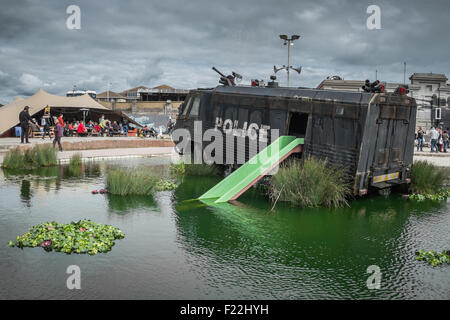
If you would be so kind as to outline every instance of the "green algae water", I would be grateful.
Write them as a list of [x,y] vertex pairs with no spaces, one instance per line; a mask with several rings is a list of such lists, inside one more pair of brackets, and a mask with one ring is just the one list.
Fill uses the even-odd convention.
[[[277,203],[275,208],[255,189],[248,190],[236,203],[215,205],[194,200],[218,182],[221,178],[185,177],[177,190],[160,192],[154,197],[123,197],[90,193],[104,187],[105,172],[108,167],[150,166],[163,175],[169,175],[170,158],[150,158],[85,164],[80,168],[65,166],[46,168],[29,173],[0,170],[0,299],[272,299],[450,299],[450,265],[434,267],[414,259],[415,250],[450,250],[450,203],[416,202],[404,200],[397,196],[368,198],[351,202],[349,207],[336,210],[322,209],[300,209]],[[9,248],[8,242],[34,225],[47,221],[65,223],[87,219],[121,228],[126,237],[116,243],[112,251],[94,256],[47,252],[39,248]],[[80,266],[81,273],[81,290],[68,290],[66,269],[72,265]],[[377,265],[381,272],[380,289],[369,289],[367,267]]]

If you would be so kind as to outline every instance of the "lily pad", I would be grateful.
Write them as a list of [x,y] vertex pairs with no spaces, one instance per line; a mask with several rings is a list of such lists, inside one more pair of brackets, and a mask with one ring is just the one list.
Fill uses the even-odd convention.
[[11,247],[41,247],[48,251],[54,250],[57,252],[63,252],[68,254],[73,253],[87,253],[91,256],[101,252],[105,253],[111,250],[114,245],[114,240],[123,239],[124,235],[121,230],[113,226],[96,223],[89,220],[82,220],[77,222],[72,222],[68,224],[60,224],[56,222],[48,222],[34,226],[25,234],[17,237],[15,241],[9,241],[8,245]]
[[440,252],[437,252],[432,250],[430,251],[421,250],[417,252],[416,252],[415,256],[416,260],[421,261],[425,261],[427,262],[434,267],[438,265],[447,263],[450,264],[450,250],[448,251],[444,250]]
[[443,190],[439,192],[434,194],[413,194],[409,195],[409,199],[417,201],[423,201],[427,200],[436,201],[443,201],[450,197],[450,190]]

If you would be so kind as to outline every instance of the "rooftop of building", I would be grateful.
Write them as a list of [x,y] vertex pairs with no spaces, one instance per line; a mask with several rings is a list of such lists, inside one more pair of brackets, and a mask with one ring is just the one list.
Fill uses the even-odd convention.
[[432,80],[447,81],[448,79],[445,74],[434,73],[430,72],[431,73],[414,73],[411,75],[409,79],[413,81],[413,80],[417,80],[421,79],[426,80]]
[[122,99],[126,99],[126,97],[120,94],[113,91],[106,91],[101,93],[100,93],[95,96],[99,99],[100,98],[109,98]]
[[140,89],[149,89],[148,87],[144,86],[137,86],[139,87],[135,87],[124,91],[119,93],[119,94],[123,96],[127,96],[127,94],[132,92],[136,92]]

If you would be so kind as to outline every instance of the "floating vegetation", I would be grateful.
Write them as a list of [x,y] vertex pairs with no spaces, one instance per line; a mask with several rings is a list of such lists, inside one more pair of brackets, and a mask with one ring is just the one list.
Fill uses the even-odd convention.
[[185,164],[184,162],[176,163],[176,164],[172,163],[169,168],[172,174],[179,176],[213,176],[220,175],[221,171],[218,166],[213,164],[209,165],[204,163],[202,164]]
[[23,169],[30,170],[42,167],[57,166],[57,154],[55,150],[52,146],[42,146],[36,145],[32,148],[28,148],[23,151],[18,147],[11,150],[6,154],[3,160],[2,168],[11,169]]
[[300,160],[292,160],[280,167],[277,173],[270,178],[268,188],[269,196],[273,202],[281,201],[288,202],[295,206],[306,207],[327,207],[336,208],[348,205],[347,198],[350,194],[350,190],[348,187],[347,178],[344,170],[335,166],[329,164],[327,160],[322,160],[311,157]]
[[447,251],[445,250],[438,252],[432,250],[430,251],[421,250],[417,252],[416,252],[415,256],[416,260],[421,261],[425,261],[427,262],[434,267],[446,263],[450,263],[450,250]]
[[108,192],[111,194],[124,196],[129,195],[152,195],[157,191],[173,190],[178,186],[171,181],[163,179],[154,173],[152,168],[144,167],[139,168],[119,168],[111,169],[107,172],[106,185]]
[[174,163],[170,164],[169,168],[170,172],[174,175],[181,176],[185,175],[185,164],[182,162],[178,163]]
[[155,185],[155,190],[158,191],[167,191],[174,190],[179,186],[173,182],[169,180],[166,180],[162,179],[158,181],[156,187]]
[[48,251],[64,252],[68,254],[73,253],[81,254],[82,253],[87,253],[90,255],[94,255],[98,253],[105,253],[111,250],[115,243],[114,240],[119,239],[123,239],[124,235],[121,230],[113,226],[96,223],[89,220],[84,220],[76,222],[72,222],[68,224],[60,224],[56,222],[48,222],[34,226],[26,233],[17,237],[15,241],[9,241],[9,246],[22,248],[25,247],[41,247]]
[[417,201],[423,201],[427,200],[438,201],[443,201],[447,199],[450,195],[450,190],[444,190],[437,193],[431,194],[413,194],[409,195],[409,199]]
[[437,167],[430,163],[426,161],[415,161],[412,167],[411,172],[411,183],[409,189],[412,193],[425,195],[426,194],[436,194],[441,192],[445,184],[447,176],[447,172],[443,169]]

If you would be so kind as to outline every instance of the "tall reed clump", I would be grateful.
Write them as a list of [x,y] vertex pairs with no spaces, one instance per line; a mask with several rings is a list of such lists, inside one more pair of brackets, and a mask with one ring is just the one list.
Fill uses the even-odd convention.
[[348,205],[347,199],[351,193],[348,183],[348,178],[343,169],[330,164],[327,160],[322,160],[310,157],[300,160],[292,160],[288,162],[283,166],[279,168],[278,172],[270,178],[268,188],[269,196],[273,202],[281,201],[290,203],[295,206],[306,207],[326,207],[335,208]]
[[57,154],[55,150],[52,146],[42,146],[36,145],[32,148],[26,149],[25,151],[21,151],[20,148],[16,148],[9,151],[5,156],[2,165],[3,168],[12,169],[35,169],[41,167],[46,167],[53,166],[57,165]]
[[221,171],[219,167],[213,164],[209,165],[204,163],[200,164],[186,164],[182,162],[180,163],[170,165],[170,170],[172,174],[180,176],[186,175],[187,176],[211,176],[220,175]]
[[437,167],[430,163],[426,161],[414,161],[411,171],[411,183],[409,189],[412,193],[419,194],[435,194],[440,192],[444,188],[447,175],[446,170]]
[[114,168],[108,170],[106,180],[106,186],[109,193],[111,194],[123,196],[130,195],[145,195],[147,196],[152,195],[157,191],[174,190],[177,186],[169,180],[165,180],[155,174],[151,168],[143,167],[139,168]]
[[80,153],[76,153],[75,155],[74,153],[70,159],[69,166],[73,166],[73,167],[77,166],[81,166],[82,164],[82,155]]
[[2,168],[14,169],[23,168],[24,166],[24,158],[23,154],[20,150],[19,148],[15,148],[11,150],[4,156],[4,158],[2,164]]

